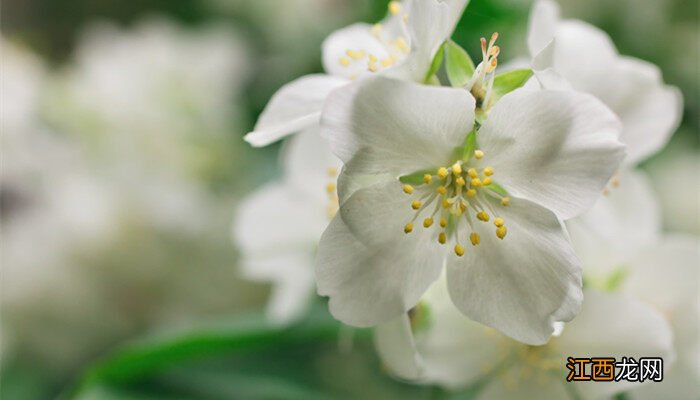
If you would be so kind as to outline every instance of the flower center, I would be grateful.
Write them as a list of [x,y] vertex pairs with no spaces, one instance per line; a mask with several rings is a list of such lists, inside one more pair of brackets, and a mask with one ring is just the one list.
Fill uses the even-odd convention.
[[424,174],[422,184],[415,186],[408,184],[403,185],[403,192],[414,198],[410,205],[415,212],[414,218],[403,227],[406,234],[413,232],[415,221],[423,217],[422,224],[425,229],[432,228],[437,218],[439,229],[437,239],[440,244],[446,244],[449,231],[455,239],[454,253],[458,256],[463,256],[465,252],[459,233],[462,220],[467,227],[470,243],[474,246],[480,245],[481,238],[474,228],[476,223],[488,223],[493,215],[496,236],[500,239],[504,239],[507,233],[504,219],[500,217],[497,209],[493,207],[491,197],[500,200],[500,207],[507,207],[510,203],[510,198],[503,195],[492,179],[495,173],[492,167],[479,168],[478,164],[484,155],[482,150],[474,150],[474,163],[458,161],[451,166],[438,168],[435,174]]
[[493,87],[495,76],[495,71],[498,64],[498,57],[500,53],[500,47],[494,44],[499,36],[498,32],[494,32],[487,46],[486,38],[481,37],[482,60],[476,68],[471,79],[467,84],[465,88],[470,91],[477,101],[477,107],[487,111],[490,107],[491,95],[493,91]]
[[344,56],[340,57],[338,61],[344,67],[351,67],[358,63],[366,64],[366,70],[370,72],[377,72],[389,68],[397,62],[403,60],[410,51],[410,44],[402,34],[394,34],[395,29],[404,32],[407,30],[406,26],[409,16],[399,1],[390,1],[388,7],[389,14],[397,18],[392,18],[392,22],[395,22],[397,26],[387,30],[380,23],[374,24],[370,30],[371,35],[382,45],[385,54],[373,54],[365,50],[351,49],[347,49]]
[[338,172],[337,167],[329,167],[327,170],[327,174],[331,181],[326,184],[326,190],[328,201],[326,208],[326,213],[329,220],[333,218],[336,214],[339,208],[339,198],[337,192],[337,187],[336,183]]

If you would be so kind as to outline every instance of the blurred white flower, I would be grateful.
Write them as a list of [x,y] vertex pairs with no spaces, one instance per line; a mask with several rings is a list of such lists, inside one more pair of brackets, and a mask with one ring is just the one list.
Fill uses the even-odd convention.
[[619,55],[610,37],[603,31],[580,20],[560,20],[558,4],[550,0],[538,0],[531,11],[528,44],[535,71],[539,70],[539,79],[546,88],[568,87],[592,94],[609,106],[622,120],[624,127],[620,140],[627,145],[628,154],[624,163],[627,167],[635,165],[662,149],[678,126],[682,112],[682,95],[678,89],[664,84],[659,68],[655,65],[638,59]]
[[98,24],[87,30],[78,46],[74,65],[56,80],[45,111],[53,125],[64,133],[78,137],[105,168],[107,177],[145,218],[160,226],[201,230],[207,225],[206,211],[213,208],[207,193],[207,176],[212,169],[221,168],[222,159],[233,158],[235,131],[240,125],[236,102],[248,69],[245,49],[233,31],[222,26],[212,26],[192,30],[179,27],[165,20],[154,19],[142,22],[131,30],[122,30],[109,24]]
[[436,282],[409,316],[403,316],[377,328],[375,335],[375,344],[382,359],[391,372],[403,378],[436,384],[457,390],[476,384],[481,384],[474,399],[587,399],[604,398],[642,384],[635,382],[565,382],[569,371],[566,367],[568,357],[635,357],[660,356],[670,363],[673,359],[672,334],[669,326],[658,312],[626,295],[602,293],[591,290],[585,290],[585,302],[577,318],[566,325],[543,346],[530,346],[517,342],[490,329],[464,318],[450,302],[444,277]]
[[283,151],[283,163],[286,173],[281,181],[269,183],[244,200],[238,208],[233,227],[233,236],[242,253],[242,259],[239,266],[246,278],[273,283],[273,292],[267,308],[268,319],[276,323],[286,323],[297,319],[306,311],[315,293],[313,265],[319,238],[339,207],[336,189],[337,174],[341,166],[339,160],[332,154],[328,145],[320,136],[317,129],[309,129],[290,139]]
[[387,17],[380,23],[373,25],[358,23],[334,32],[323,42],[323,64],[327,74],[310,75],[298,79],[282,87],[272,98],[258,120],[253,132],[246,135],[245,139],[254,146],[264,146],[288,135],[317,125],[327,96],[331,91],[367,74],[386,71],[388,76],[420,82],[425,81],[433,59],[442,44],[451,34],[469,0],[406,0],[389,2]]
[[610,291],[619,291],[643,301],[652,306],[666,318],[673,329],[674,345],[678,360],[671,368],[666,369],[663,382],[650,385],[633,392],[633,398],[649,398],[684,399],[693,397],[700,381],[700,304],[697,297],[700,290],[700,239],[696,237],[662,234],[660,228],[659,210],[652,189],[643,175],[629,171],[620,178],[618,189],[611,192],[608,199],[602,199],[582,218],[567,222],[573,244],[584,266],[584,281],[589,286]]
[[[330,296],[330,309],[335,317],[350,325],[365,326],[380,324],[410,310],[446,265],[450,292],[455,305],[467,316],[528,344],[546,343],[557,321],[570,321],[577,313],[581,299],[580,267],[557,218],[571,218],[590,207],[624,156],[623,147],[616,139],[620,129],[618,120],[604,105],[591,96],[569,91],[514,91],[498,100],[478,132],[473,132],[475,100],[466,90],[427,86],[378,76],[364,79],[343,90],[334,92],[327,102],[322,121],[322,132],[345,167],[339,179],[340,211],[321,238],[316,275],[320,294]],[[440,228],[412,233],[416,220],[426,229],[436,225]],[[368,175],[375,177],[372,183],[349,185]],[[442,247],[449,240],[454,245],[454,254]],[[469,240],[474,249],[464,249]]]

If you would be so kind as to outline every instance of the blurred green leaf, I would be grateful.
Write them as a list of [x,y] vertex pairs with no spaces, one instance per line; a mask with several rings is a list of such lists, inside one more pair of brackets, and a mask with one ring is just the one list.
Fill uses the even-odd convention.
[[531,69],[517,69],[499,74],[495,77],[493,87],[493,100],[496,101],[501,97],[510,92],[524,85],[533,73]]
[[461,87],[467,84],[473,75],[475,67],[473,62],[467,52],[460,46],[452,40],[448,40],[444,46],[445,50],[446,66],[447,75],[451,85],[454,87]]

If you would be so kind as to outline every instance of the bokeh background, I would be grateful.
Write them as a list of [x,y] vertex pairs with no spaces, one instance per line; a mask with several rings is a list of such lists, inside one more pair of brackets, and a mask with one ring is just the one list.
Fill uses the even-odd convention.
[[[301,75],[321,71],[320,43],[327,34],[354,21],[374,22],[384,17],[386,0],[62,0],[3,0],[0,49],[2,177],[0,183],[0,214],[2,234],[2,293],[0,336],[0,397],[4,399],[44,399],[58,396],[101,399],[354,398],[443,398],[448,395],[436,388],[407,385],[388,378],[373,351],[368,332],[339,329],[330,321],[321,301],[310,318],[318,320],[287,336],[264,330],[259,319],[269,292],[267,285],[245,281],[237,274],[237,252],[229,237],[235,205],[248,193],[281,174],[277,160],[280,144],[253,150],[242,140],[271,96],[281,85]],[[694,0],[559,0],[565,16],[585,19],[609,32],[621,52],[659,64],[667,83],[680,87],[685,98],[683,123],[667,148],[642,166],[651,176],[663,207],[665,224],[668,230],[700,234],[700,125],[699,6]],[[530,0],[472,0],[453,38],[473,54],[478,54],[479,38],[498,30],[504,61],[525,55],[525,36]],[[138,343],[131,353],[145,352],[157,367],[128,357],[105,373],[98,363],[126,343]],[[195,336],[186,348],[167,346],[169,337]],[[77,383],[87,388],[78,394]]]

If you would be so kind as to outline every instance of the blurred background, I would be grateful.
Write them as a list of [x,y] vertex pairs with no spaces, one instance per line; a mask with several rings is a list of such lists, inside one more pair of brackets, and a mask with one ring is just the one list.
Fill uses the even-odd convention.
[[[2,224],[2,275],[0,341],[0,396],[4,399],[44,399],[67,394],[87,369],[118,346],[157,332],[178,332],[260,313],[270,292],[267,285],[243,280],[237,272],[237,251],[229,238],[234,208],[245,195],[281,174],[277,160],[280,144],[253,150],[242,140],[271,96],[283,84],[302,75],[321,71],[320,44],[327,33],[356,21],[378,22],[386,12],[385,0],[158,0],[130,1],[100,0],[3,0],[0,51],[2,176],[0,182],[0,217]],[[307,341],[276,343],[274,337],[257,351],[217,353],[216,357],[179,362],[157,374],[144,374],[127,385],[98,385],[81,398],[187,399],[192,398],[323,398],[323,392],[366,398],[438,398],[439,390],[402,384],[386,377],[366,335],[357,332],[352,353],[317,329]],[[587,20],[609,32],[621,52],[659,64],[667,83],[680,87],[685,97],[684,121],[669,146],[642,166],[651,175],[664,209],[664,219],[668,230],[699,234],[700,90],[698,4],[690,0],[559,0],[565,16]],[[525,55],[525,35],[531,0],[472,0],[453,38],[473,54],[478,53],[479,37],[499,31],[503,61]],[[226,325],[225,332],[240,334],[240,326]],[[312,313],[328,318],[322,306]]]

